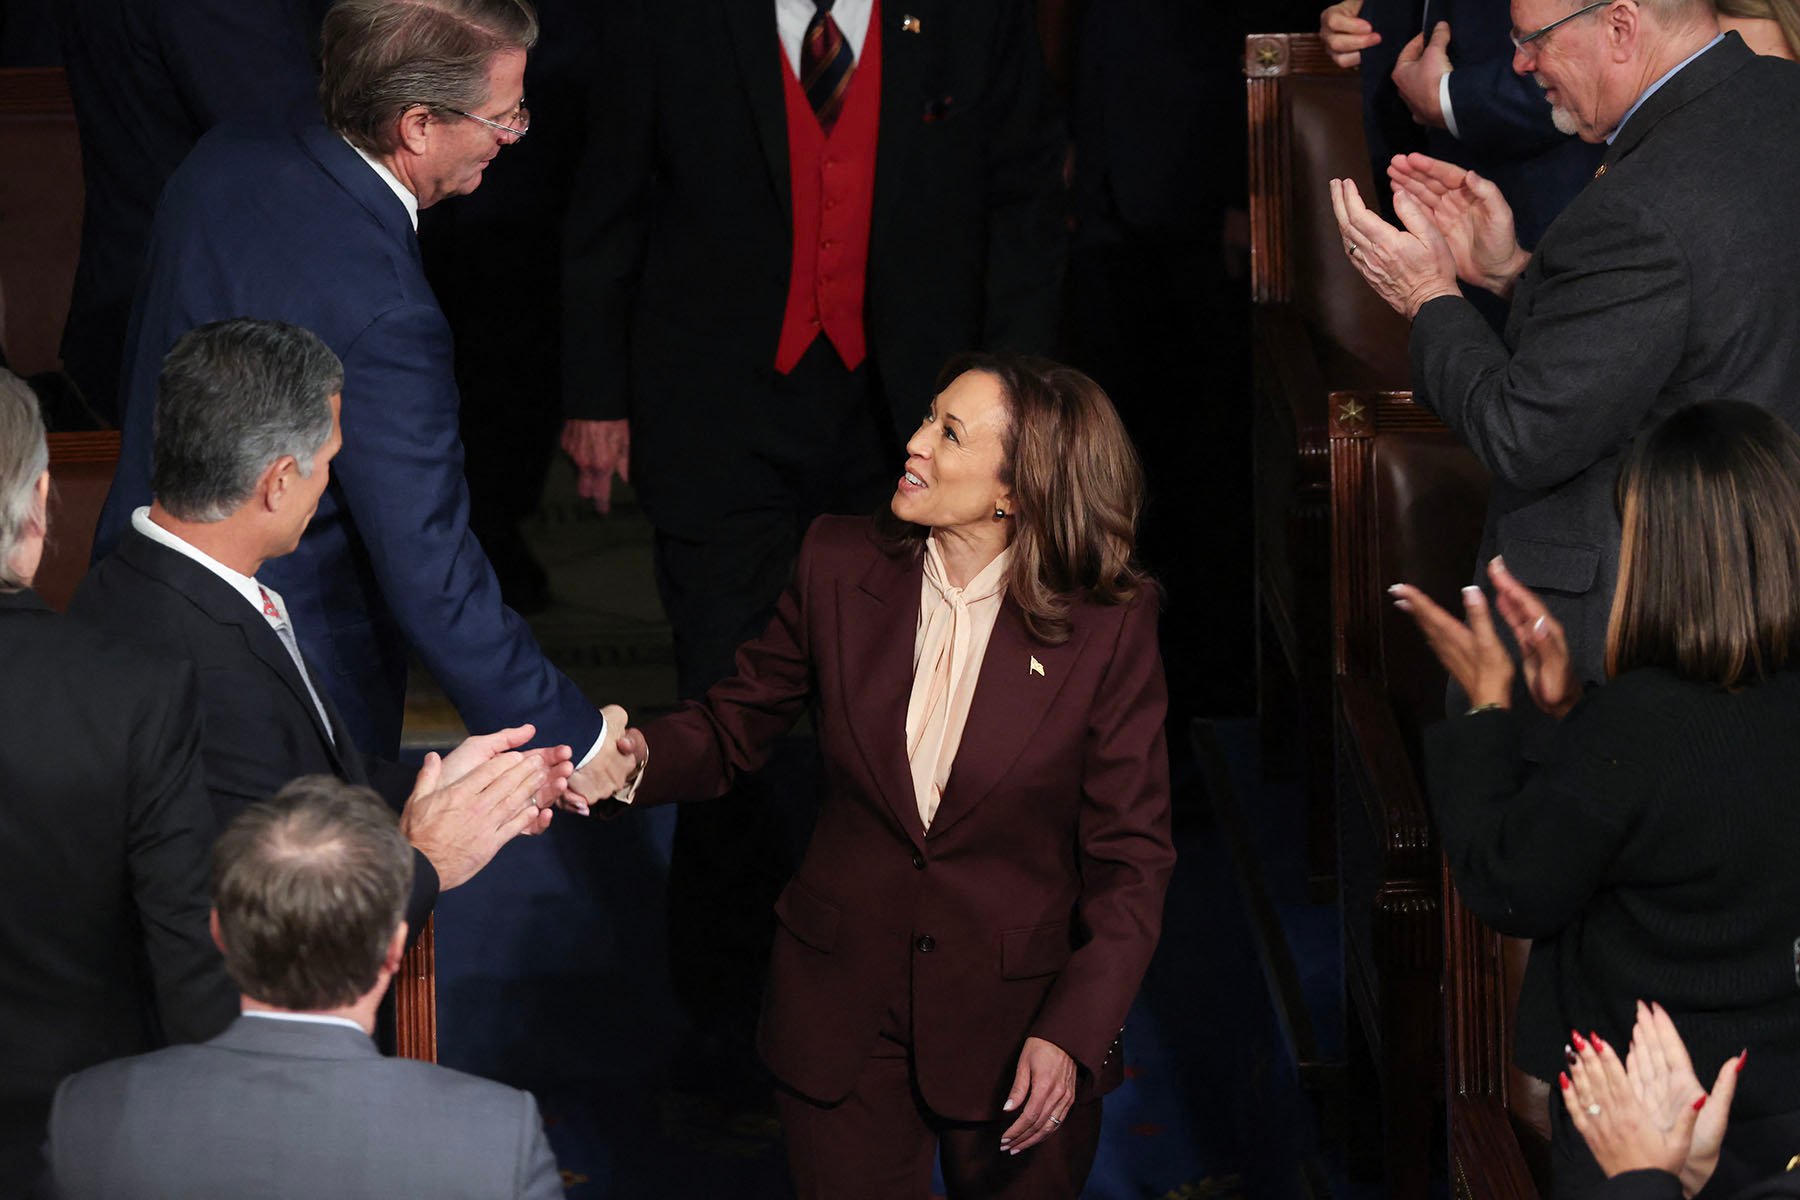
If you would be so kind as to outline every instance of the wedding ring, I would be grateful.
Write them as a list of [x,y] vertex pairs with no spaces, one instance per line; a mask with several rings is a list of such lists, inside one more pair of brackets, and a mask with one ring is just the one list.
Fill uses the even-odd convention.
[[1602,1109],[1599,1104],[1588,1104],[1586,1111],[1589,1116],[1594,1117],[1601,1115]]

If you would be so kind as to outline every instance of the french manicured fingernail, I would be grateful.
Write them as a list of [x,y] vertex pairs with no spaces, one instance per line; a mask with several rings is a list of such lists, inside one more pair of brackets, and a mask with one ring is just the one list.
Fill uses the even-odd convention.
[[1003,1111],[1011,1111],[1017,1106],[1017,1102],[1010,1098],[1003,1103]]
[[1387,590],[1389,594],[1397,596],[1401,594],[1404,586],[1405,585],[1397,583],[1390,586]]
[[1559,1072],[1559,1079],[1560,1087],[1564,1090],[1568,1090],[1572,1085],[1569,1077],[1566,1072]]
[[1480,588],[1475,586],[1469,586],[1462,589],[1462,594],[1466,602],[1474,604],[1482,603],[1485,599]]
[[1532,629],[1535,634],[1542,634],[1546,625],[1546,616],[1540,615],[1533,624]]
[[1495,555],[1491,561],[1491,567],[1497,568],[1506,572],[1507,568],[1501,555]]
[[1697,1112],[1702,1109],[1708,1097],[1704,1093],[1696,1099],[1692,1106],[1693,1110]]

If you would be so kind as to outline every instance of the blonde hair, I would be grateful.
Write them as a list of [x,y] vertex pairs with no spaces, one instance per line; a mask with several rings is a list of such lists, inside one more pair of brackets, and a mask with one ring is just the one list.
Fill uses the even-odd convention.
[[49,464],[45,427],[36,395],[22,379],[0,367],[0,590],[15,591],[28,586],[24,580],[15,576],[9,563],[26,537],[45,534],[47,515],[37,502],[36,483]]

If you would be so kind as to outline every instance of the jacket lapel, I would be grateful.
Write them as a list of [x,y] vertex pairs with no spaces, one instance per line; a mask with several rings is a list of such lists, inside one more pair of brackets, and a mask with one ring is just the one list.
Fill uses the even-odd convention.
[[[928,38],[944,35],[943,22],[926,0],[887,0],[876,9],[881,23],[881,92],[876,156],[876,183],[871,220],[871,254],[886,242],[883,237],[902,198],[913,195],[903,186],[911,153],[925,118],[922,97]],[[917,33],[908,32],[902,27],[915,11],[922,11]]]
[[134,529],[127,529],[117,551],[119,558],[150,579],[175,590],[215,623],[236,628],[250,653],[278,676],[308,718],[341,776],[345,774],[345,760],[338,747],[348,745],[340,728],[328,732],[291,656],[265,618],[248,604],[245,598],[202,565],[143,536]]
[[899,825],[916,846],[923,846],[924,832],[912,786],[905,746],[905,719],[913,678],[912,657],[918,623],[922,566],[918,557],[880,554],[860,580],[841,582],[839,652],[848,725],[871,778],[876,782]]
[[1086,637],[1086,627],[1077,620],[1062,646],[1047,646],[1033,639],[1026,628],[1022,611],[1009,594],[1005,600],[987,646],[964,731],[946,787],[930,830],[934,839],[974,809],[1006,775],[1053,706]]
[[1602,174],[1639,145],[1660,120],[1727,79],[1753,60],[1754,55],[1736,33],[1726,33],[1722,41],[1696,58],[1654,93],[1629,119],[1605,154],[1601,170]]
[[417,236],[403,202],[348,143],[339,134],[315,118],[302,125],[295,133],[306,153],[380,223],[389,235],[406,245],[414,261],[421,261]]
[[792,218],[791,184],[783,81],[778,71],[785,68],[773,3],[721,0],[749,106],[757,128],[770,175],[784,217],[791,226]]

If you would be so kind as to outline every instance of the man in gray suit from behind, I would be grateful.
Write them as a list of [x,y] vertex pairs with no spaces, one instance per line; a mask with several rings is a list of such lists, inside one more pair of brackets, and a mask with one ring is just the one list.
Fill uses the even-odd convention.
[[[1597,173],[1527,255],[1514,241],[1511,212],[1489,180],[1416,155],[1397,168],[1396,210],[1406,228],[1398,231],[1364,206],[1349,182],[1333,181],[1333,198],[1348,254],[1380,295],[1412,320],[1410,347],[1415,395],[1470,446],[1494,476],[1478,576],[1496,553],[1518,579],[1538,592],[1564,628],[1579,679],[1601,680],[1621,531],[1613,491],[1621,454],[1634,437],[1680,406],[1728,397],[1759,404],[1800,425],[1800,65],[1753,54],[1734,32],[1721,35],[1711,0],[1512,0],[1516,69],[1544,86],[1559,128],[1607,148]],[[1455,275],[1512,299],[1504,337],[1495,335],[1455,286]]]
[[65,1079],[55,1096],[46,1151],[57,1195],[67,1200],[123,1195],[142,1200],[333,1197],[340,1200],[560,1198],[563,1187],[531,1095],[430,1064],[379,1056],[370,1036],[378,1003],[401,960],[413,858],[391,812],[371,790],[312,775],[290,783],[272,801],[247,808],[220,837],[213,854],[213,936],[242,995],[242,1016],[213,1040],[102,1064]]

